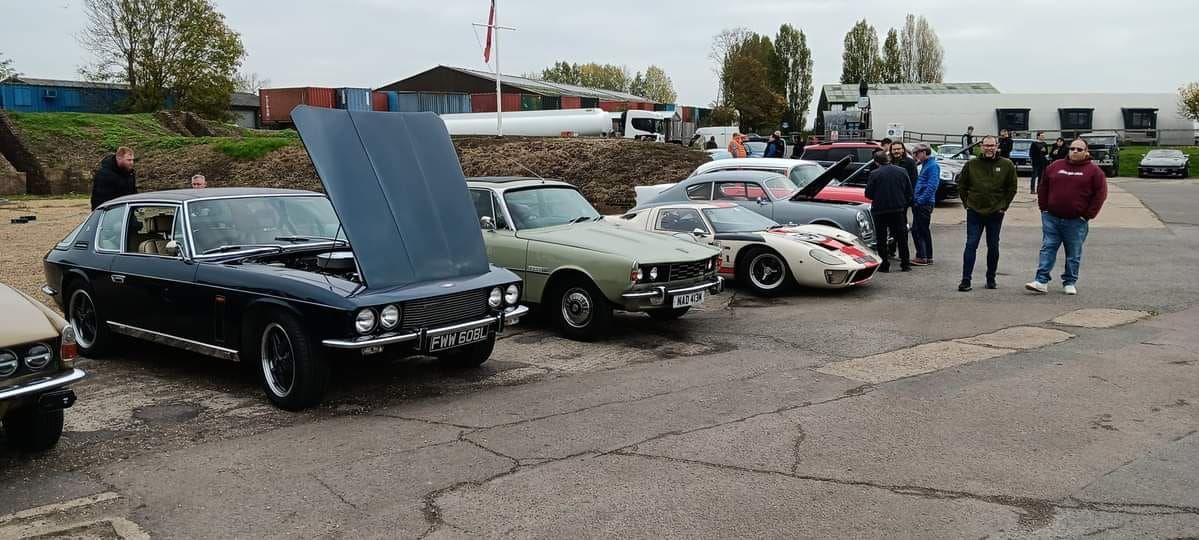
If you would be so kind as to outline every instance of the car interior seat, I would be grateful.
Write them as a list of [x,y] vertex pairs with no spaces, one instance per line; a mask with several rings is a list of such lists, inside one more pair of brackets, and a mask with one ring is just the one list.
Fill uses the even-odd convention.
[[139,243],[138,252],[143,254],[166,255],[166,246],[168,242],[167,234],[170,234],[173,223],[173,216],[169,215],[157,215],[147,220],[145,229],[147,238]]

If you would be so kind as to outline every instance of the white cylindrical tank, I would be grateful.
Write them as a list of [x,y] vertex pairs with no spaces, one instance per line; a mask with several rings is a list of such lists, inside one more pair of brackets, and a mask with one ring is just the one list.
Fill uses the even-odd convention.
[[[608,113],[598,108],[591,109],[571,109],[503,112],[503,130],[505,135],[558,137],[564,132],[571,132],[577,136],[597,136],[606,134],[612,130],[612,123]],[[444,114],[440,116],[451,135],[496,135],[496,113],[484,113]]]

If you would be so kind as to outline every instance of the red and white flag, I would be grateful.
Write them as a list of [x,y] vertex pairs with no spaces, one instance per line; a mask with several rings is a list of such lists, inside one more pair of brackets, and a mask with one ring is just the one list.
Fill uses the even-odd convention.
[[491,0],[491,6],[490,6],[484,53],[484,59],[485,63],[490,61],[490,57],[492,44],[492,35],[494,27],[495,5],[495,0]]

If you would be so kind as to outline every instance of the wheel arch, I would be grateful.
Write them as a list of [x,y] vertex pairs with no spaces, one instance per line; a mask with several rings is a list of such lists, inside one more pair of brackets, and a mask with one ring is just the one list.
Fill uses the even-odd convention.
[[550,300],[549,295],[553,294],[561,285],[571,279],[585,279],[602,292],[602,290],[592,275],[581,268],[573,266],[569,266],[559,268],[554,270],[547,279],[546,284],[543,288],[540,300],[540,305],[547,305],[547,300]]

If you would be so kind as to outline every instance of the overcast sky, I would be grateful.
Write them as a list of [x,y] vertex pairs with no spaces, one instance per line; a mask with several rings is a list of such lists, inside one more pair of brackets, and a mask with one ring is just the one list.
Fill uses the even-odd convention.
[[[716,82],[708,55],[712,36],[722,29],[739,26],[773,36],[782,22],[803,29],[813,52],[816,86],[838,82],[843,37],[856,20],[866,18],[878,31],[881,43],[889,27],[900,27],[907,12],[927,16],[945,48],[945,82],[991,82],[1003,92],[1174,92],[1185,81],[1199,79],[1199,37],[1194,33],[1199,16],[1198,0],[1008,0],[1004,1],[892,0],[499,0],[499,24],[518,28],[501,36],[502,71],[514,74],[537,71],[557,60],[625,64],[634,72],[654,63],[665,69],[673,81],[681,103],[704,106],[714,98]],[[247,50],[244,71],[255,72],[277,87],[310,85],[378,87],[440,64],[485,69],[479,44],[484,37],[470,23],[486,21],[489,0],[215,0],[231,27],[241,34]],[[74,37],[85,25],[80,0],[0,0],[4,20],[0,34],[0,53],[13,60],[16,69],[30,77],[77,78],[77,68],[90,57]]]

